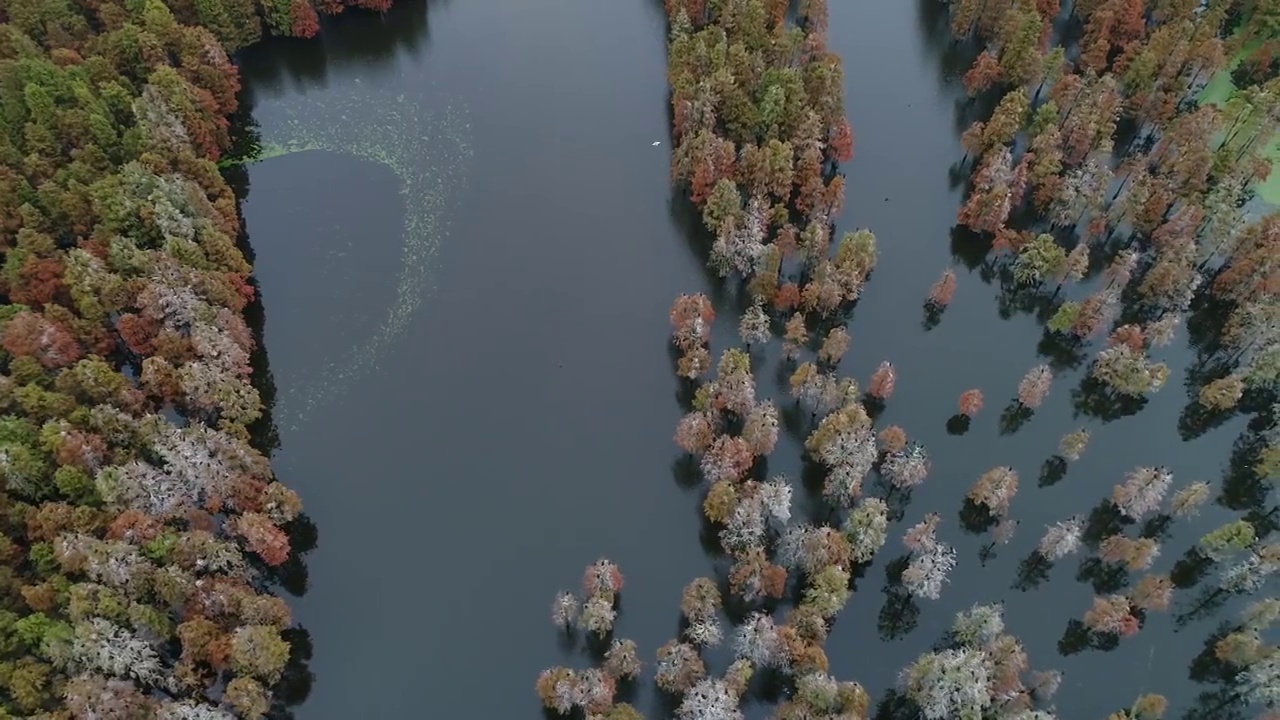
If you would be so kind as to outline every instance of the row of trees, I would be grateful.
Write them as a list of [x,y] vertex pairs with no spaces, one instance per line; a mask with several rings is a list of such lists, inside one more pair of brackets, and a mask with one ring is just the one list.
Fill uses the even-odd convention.
[[[227,54],[268,32],[309,37],[318,29],[316,11],[340,12],[345,0],[210,0],[206,2],[18,0],[0,5],[0,287],[0,479],[0,552],[4,558],[0,581],[0,713],[7,716],[208,718],[261,716],[275,705],[272,694],[293,654],[290,608],[268,589],[272,570],[292,562],[296,550],[288,532],[302,521],[298,496],[274,479],[268,459],[252,445],[250,427],[264,411],[250,374],[255,339],[242,314],[255,295],[248,264],[236,244],[241,225],[236,201],[214,164],[228,147],[228,117],[236,110],[239,78]],[[359,0],[350,4],[384,10],[388,0]]]
[[[794,23],[788,22],[788,4],[774,0],[667,0],[671,31],[668,57],[674,121],[673,182],[686,186],[714,238],[709,261],[717,273],[750,279],[753,304],[738,324],[742,340],[752,346],[771,341],[776,314],[788,316],[788,352],[800,353],[809,340],[804,313],[832,314],[856,298],[876,259],[875,238],[868,232],[848,234],[831,257],[832,219],[843,203],[843,177],[834,172],[834,163],[851,159],[853,138],[843,107],[841,60],[825,48],[826,6],[821,0],[803,2]],[[660,689],[679,698],[675,713],[682,720],[742,718],[739,705],[753,675],[764,670],[792,678],[795,693],[777,711],[780,718],[865,718],[870,700],[859,685],[830,678],[823,646],[831,621],[849,598],[854,564],[868,562],[885,539],[886,518],[872,510],[851,521],[845,531],[811,525],[790,526],[792,489],[786,477],[762,482],[749,477],[756,460],[774,451],[780,416],[773,402],[758,399],[749,352],[730,348],[713,364],[709,346],[716,312],[703,294],[678,297],[670,313],[679,375],[692,382],[714,370],[715,379],[696,388],[692,411],[680,421],[675,438],[711,485],[702,507],[732,563],[721,580],[737,605],[751,608],[731,633],[736,659],[721,677],[709,674],[701,650],[725,640],[721,581],[701,577],[687,586],[680,606],[685,620],[682,636],[658,649],[655,678]],[[831,462],[844,467],[842,479],[832,480],[831,493],[854,499],[857,491],[840,483],[859,483],[877,453],[874,438],[867,439],[855,382],[836,380],[830,372],[849,346],[849,335],[841,327],[826,335],[818,363],[804,363],[792,379],[795,396],[816,414],[848,409],[847,428],[828,423],[814,441],[829,450]],[[545,706],[564,714],[574,705],[557,699],[554,682],[592,672],[554,668],[538,681]],[[781,624],[763,603],[781,598],[794,577],[804,598]],[[805,282],[781,283],[786,268],[804,264],[813,276]],[[585,708],[589,718],[632,711],[602,707]],[[857,449],[843,448],[855,425],[864,430]]]

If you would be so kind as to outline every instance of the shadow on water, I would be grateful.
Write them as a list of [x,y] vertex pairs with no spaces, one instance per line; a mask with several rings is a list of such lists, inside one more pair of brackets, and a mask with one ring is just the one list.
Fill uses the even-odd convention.
[[[272,415],[278,393],[268,357],[265,339],[265,308],[261,288],[256,277],[250,277],[250,284],[255,290],[254,298],[245,308],[244,317],[253,338],[254,348],[250,355],[252,384],[258,391],[262,406],[261,416],[248,427],[252,447],[271,459],[281,447],[280,433]],[[310,693],[315,678],[309,667],[313,652],[309,631],[299,623],[282,631],[282,635],[291,648],[279,681],[273,688],[272,705],[267,716],[272,720],[293,720],[295,708],[305,703]],[[306,557],[318,544],[318,529],[304,512],[282,527],[288,537],[292,553],[285,563],[275,567],[254,562],[269,585],[283,590],[294,597],[302,597],[308,588]],[[235,194],[239,210],[250,193],[247,167],[234,165],[224,169],[224,176]],[[242,111],[234,120],[237,143],[256,142],[256,130],[250,114]],[[252,264],[256,257],[249,240],[245,219],[240,212],[240,231],[237,237],[237,247]]]
[[363,82],[376,82],[385,75],[395,73],[403,56],[411,60],[419,59],[426,51],[430,41],[428,15],[432,7],[449,5],[450,0],[398,0],[386,14],[380,14],[355,8],[349,9],[337,16],[321,16],[321,34],[312,39],[268,38],[237,53],[235,60],[241,68],[245,89],[241,100],[252,107],[256,96],[278,97],[296,91],[323,91],[328,85],[331,73],[336,67],[359,66]]
[[702,272],[706,293],[718,311],[729,303],[732,289],[728,283],[711,269],[708,262],[715,237],[703,222],[701,213],[690,198],[686,191],[673,187],[669,193],[668,212],[672,226],[676,228],[680,237],[685,239],[689,252],[695,258]]
[[924,41],[922,45],[933,58],[936,64],[937,82],[940,89],[949,91],[957,80],[968,70],[981,49],[975,43],[955,41],[951,32],[948,5],[934,0],[916,0],[915,6],[918,29]]
[[272,707],[267,716],[271,720],[293,720],[296,715],[293,709],[303,704],[309,698],[315,678],[309,667],[313,654],[313,648],[310,633],[300,624],[282,631],[282,637],[290,645],[290,653],[279,681],[275,687]]
[[[244,310],[245,320],[252,334],[254,349],[250,356],[253,386],[257,389],[262,403],[262,415],[249,426],[251,442],[257,450],[270,458],[280,447],[280,436],[272,415],[278,392],[268,359],[265,341],[265,310],[261,288],[257,278],[251,276],[249,283],[256,293]],[[224,169],[223,174],[235,195],[238,210],[242,209],[250,190],[248,169],[241,165],[233,165]],[[257,132],[250,113],[243,111],[233,118],[233,134],[235,147],[258,145]],[[239,212],[240,231],[236,240],[238,249],[252,265],[256,258],[248,233],[244,216]]]

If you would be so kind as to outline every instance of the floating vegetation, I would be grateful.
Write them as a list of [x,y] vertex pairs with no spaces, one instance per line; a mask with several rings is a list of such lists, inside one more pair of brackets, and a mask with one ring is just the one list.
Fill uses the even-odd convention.
[[282,118],[264,127],[261,149],[239,162],[255,162],[299,152],[321,150],[345,154],[387,166],[399,178],[405,209],[400,266],[392,303],[372,331],[349,348],[330,357],[291,387],[284,387],[274,412],[281,426],[297,427],[327,402],[344,392],[355,382],[377,368],[432,289],[431,278],[434,256],[449,232],[450,213],[458,197],[467,186],[471,162],[470,128],[466,110],[449,104],[436,110],[409,96],[376,90],[356,83],[348,96],[300,95],[289,98],[279,109]]

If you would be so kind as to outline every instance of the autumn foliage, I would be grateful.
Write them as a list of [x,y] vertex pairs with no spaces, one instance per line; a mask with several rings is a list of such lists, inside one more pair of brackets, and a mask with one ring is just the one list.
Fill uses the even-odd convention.
[[960,414],[967,417],[973,417],[982,409],[984,402],[982,391],[976,388],[972,388],[963,392],[960,397],[958,402]]
[[309,37],[319,30],[318,12],[340,13],[347,1],[265,0],[217,3],[35,3],[0,10],[0,107],[7,108],[0,130],[0,288],[9,303],[0,308],[0,341],[6,373],[0,388],[0,453],[5,459],[0,502],[12,510],[0,524],[5,539],[4,613],[32,631],[0,661],[0,714],[19,716],[130,717],[262,716],[276,704],[272,694],[292,658],[290,610],[268,590],[269,578],[297,559],[290,533],[302,510],[297,495],[276,481],[267,458],[251,445],[249,428],[264,412],[251,377],[255,339],[242,314],[255,295],[250,266],[236,244],[241,223],[235,198],[215,164],[230,147],[229,116],[237,110],[241,80],[228,54],[268,33]]
[[[677,718],[741,717],[740,696],[755,669],[779,670],[788,683],[778,717],[865,717],[866,696],[830,677],[822,642],[849,597],[855,566],[872,561],[934,463],[928,451],[896,424],[877,430],[876,421],[896,387],[895,367],[882,361],[864,386],[838,373],[852,341],[846,323],[877,265],[876,237],[866,230],[838,234],[833,221],[846,202],[842,165],[853,156],[853,132],[843,114],[841,63],[826,46],[826,1],[802,0],[793,19],[782,0],[667,0],[674,184],[693,204],[710,236],[709,266],[742,301],[736,333],[746,348],[725,350],[712,372],[710,299],[682,295],[671,314],[686,412],[675,431],[682,481],[702,482],[703,541],[725,557],[728,603],[706,577],[688,586],[682,604],[687,627],[657,652],[656,681],[674,699]],[[1014,431],[1048,401],[1057,373],[1081,375],[1079,387],[1058,390],[1080,413],[1107,421],[1136,410],[1172,376],[1159,354],[1185,324],[1199,364],[1178,431],[1190,436],[1198,422],[1267,406],[1277,384],[1276,291],[1280,284],[1280,223],[1249,215],[1257,185],[1272,172],[1267,149],[1276,130],[1276,86],[1267,69],[1274,47],[1249,3],[1119,0],[953,0],[945,4],[959,48],[979,47],[963,79],[962,116],[969,118],[952,171],[969,174],[950,248],[975,279],[999,287],[1001,318],[1024,312],[1046,327],[1031,369],[1000,386],[1014,397],[998,419],[1002,435]],[[1152,570],[1166,522],[1191,515],[1217,491],[1200,481],[1178,489],[1164,511],[1172,474],[1157,466],[1132,470],[1093,512],[1047,525],[1034,552],[1019,565],[1018,588],[1082,548],[1091,554],[1078,573],[1101,593],[1058,645],[1106,645],[1138,632],[1150,614],[1167,609],[1190,553],[1169,576],[1151,573],[1131,583],[1123,575]],[[1028,653],[1004,628],[999,606],[976,606],[959,614],[951,633],[899,677],[903,713],[935,720],[960,717],[1040,717],[1061,675],[1028,671]],[[914,618],[915,601],[939,599],[957,562],[957,550],[939,538],[942,514],[929,513],[902,537],[908,554],[890,566],[880,632],[891,636],[898,615]],[[959,515],[965,531],[991,535],[977,555],[983,564],[1014,536],[1019,472],[1001,464],[978,476]],[[1233,552],[1250,556],[1222,572],[1219,594],[1257,590],[1274,568],[1274,551],[1244,522],[1206,535],[1196,551],[1215,562]],[[765,480],[766,458],[776,448],[780,427],[804,441],[806,489],[819,511],[791,521],[791,484],[784,476]],[[1280,464],[1273,423],[1253,422],[1239,463],[1250,482],[1269,479]],[[1089,428],[1066,434],[1040,470],[1039,485],[1058,483],[1091,441]],[[556,710],[582,705],[584,671],[551,670],[538,687],[545,701],[568,689]],[[724,641],[718,609],[740,605],[731,637],[735,661],[721,676],[704,665],[701,650]],[[1201,92],[1234,53],[1257,54],[1231,76],[1242,88],[1221,106],[1208,103]],[[955,295],[957,272],[948,268],[928,290],[924,326],[931,329]],[[775,362],[768,346],[776,334],[783,340],[774,382],[791,398],[759,398],[752,362]],[[947,432],[960,436],[985,405],[981,389],[963,391]],[[1146,695],[1118,718],[1133,720],[1164,712],[1163,701]],[[774,600],[800,600],[781,622],[775,619]],[[1224,487],[1220,504],[1243,503]]]

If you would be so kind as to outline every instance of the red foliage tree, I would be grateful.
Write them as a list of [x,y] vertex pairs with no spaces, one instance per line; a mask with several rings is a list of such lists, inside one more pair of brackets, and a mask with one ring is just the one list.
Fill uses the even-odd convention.
[[1255,295],[1280,293],[1280,214],[1273,213],[1246,231],[1236,245],[1223,270],[1214,282],[1214,291],[1231,298],[1240,299]]
[[1000,77],[1000,66],[997,56],[993,53],[988,51],[980,54],[975,61],[973,65],[963,76],[963,81],[967,92],[971,97],[979,94],[990,88]]
[[795,201],[796,209],[803,214],[809,215],[816,209],[824,206],[826,198],[826,186],[823,181],[822,171],[820,167],[806,174],[798,164],[796,175],[798,190]]
[[703,25],[706,19],[706,0],[665,0],[664,4],[666,12],[669,18],[675,19],[682,9],[696,28]]
[[677,157],[672,168],[673,177],[677,179],[689,179],[691,198],[695,204],[702,205],[710,195],[717,182],[722,179],[733,179],[735,170],[737,153],[734,142],[703,132],[683,142],[678,152],[684,157]]
[[677,426],[677,430],[674,439],[677,445],[690,454],[699,454],[705,451],[715,438],[717,430],[711,418],[705,413],[695,411],[683,417]]
[[585,569],[582,583],[584,595],[588,598],[598,594],[620,592],[624,585],[624,578],[618,566],[613,562],[602,557],[590,565]]
[[830,134],[829,147],[835,159],[841,162],[847,162],[852,159],[854,151],[854,135],[850,123],[846,118],[833,128]]
[[1146,33],[1145,0],[1118,0],[1114,23],[1111,38],[1113,43],[1122,47],[1130,43],[1141,39]]
[[740,480],[749,472],[755,460],[754,453],[746,441],[739,437],[721,436],[710,445],[702,459],[701,466],[704,475],[712,482],[723,480]]
[[943,273],[939,280],[933,284],[929,292],[928,303],[940,309],[946,307],[951,301],[955,293],[957,282],[955,273],[951,269],[947,269]]
[[1107,66],[1112,45],[1111,37],[1113,32],[1114,20],[1114,15],[1111,9],[1107,7],[1103,7],[1091,14],[1086,25],[1085,37],[1081,41],[1080,66],[1097,73],[1101,73]]
[[799,287],[794,283],[786,283],[779,287],[773,299],[773,305],[778,311],[788,312],[798,307],[801,299],[801,295]]
[[1144,334],[1141,327],[1135,324],[1128,324],[1120,327],[1113,331],[1108,340],[1108,346],[1113,347],[1120,345],[1124,345],[1130,348],[1134,353],[1142,353],[1145,349],[1145,341]]
[[62,433],[57,446],[56,459],[60,466],[69,467],[79,467],[90,473],[95,473],[101,466],[107,452],[105,442],[100,436],[86,433],[79,430],[67,430]]
[[967,417],[972,417],[978,413],[982,408],[984,404],[983,394],[979,389],[973,388],[962,393],[959,399],[959,406],[960,414]]
[[255,512],[260,512],[264,510],[263,504],[264,492],[268,483],[262,479],[249,476],[241,476],[231,486],[228,493],[227,502],[231,507],[242,513]]
[[159,536],[164,529],[164,525],[157,519],[138,510],[129,509],[118,515],[107,529],[107,538],[113,540],[124,540],[134,544],[141,545]]
[[33,256],[27,259],[19,271],[17,280],[10,289],[10,299],[14,302],[38,307],[52,302],[65,295],[65,286],[63,282],[63,264],[58,258],[38,258]]
[[891,363],[884,360],[873,374],[868,384],[867,393],[880,400],[886,400],[891,396],[896,386],[896,373]]
[[[238,93],[241,87],[239,76],[235,66],[227,55],[215,34],[202,27],[182,27],[179,35],[176,39],[180,60],[179,73],[189,82],[208,91],[215,97],[220,115],[231,115],[238,107]],[[255,27],[252,34],[258,33]]]
[[674,303],[669,315],[673,330],[673,340],[677,346],[686,351],[703,344],[708,340],[715,314],[712,304],[706,296],[699,293],[691,295],[686,294],[679,296]]
[[120,315],[116,322],[116,328],[128,349],[134,353],[143,356],[149,356],[155,352],[154,340],[160,328],[156,321],[147,317],[130,313]]
[[291,11],[293,20],[292,27],[292,34],[297,37],[306,38],[314,37],[320,30],[318,13],[307,0],[292,0]]
[[263,561],[272,566],[280,565],[288,559],[290,552],[289,540],[286,534],[265,515],[257,513],[246,513],[233,519],[231,523],[233,533],[244,539],[248,549],[261,557]]
[[50,321],[38,314],[30,312],[22,312],[12,318],[5,327],[3,339],[0,343],[7,351],[16,356],[35,357],[45,368],[58,368],[72,365],[83,356],[83,351],[71,333],[61,326]]
[[844,175],[839,174],[831,179],[826,188],[825,198],[824,203],[826,212],[829,217],[833,217],[840,214],[843,208],[845,200],[845,179]]

